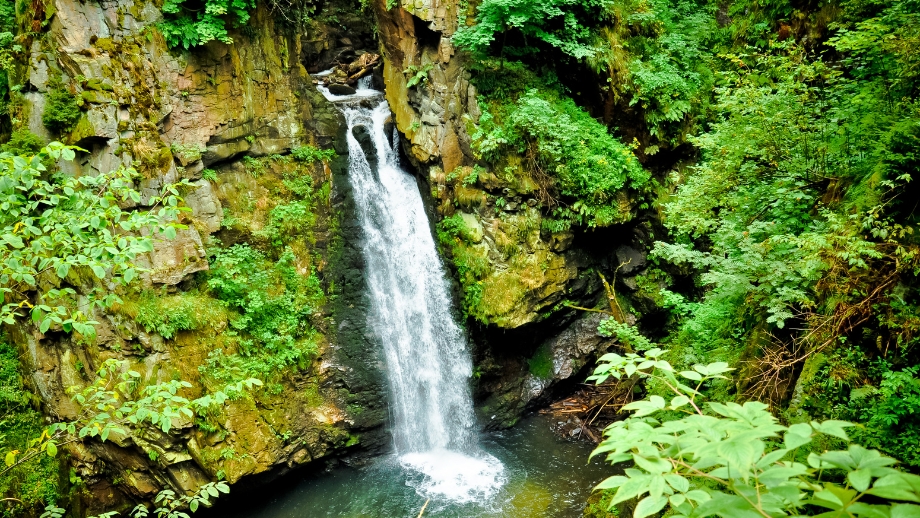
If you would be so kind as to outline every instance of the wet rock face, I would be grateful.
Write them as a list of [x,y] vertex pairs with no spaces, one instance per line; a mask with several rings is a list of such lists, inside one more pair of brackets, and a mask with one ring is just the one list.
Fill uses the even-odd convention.
[[485,399],[478,409],[480,419],[489,428],[503,428],[513,425],[523,413],[548,404],[571,388],[573,383],[582,382],[592,367],[597,357],[615,346],[615,341],[597,334],[597,326],[604,317],[597,313],[585,313],[568,325],[558,334],[542,341],[531,357],[521,360],[497,355],[490,357],[482,365],[486,368],[478,387]]

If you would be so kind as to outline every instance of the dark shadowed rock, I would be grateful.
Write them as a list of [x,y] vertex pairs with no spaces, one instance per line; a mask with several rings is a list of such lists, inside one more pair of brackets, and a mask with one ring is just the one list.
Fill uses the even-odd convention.
[[335,95],[354,95],[356,92],[355,88],[347,85],[339,84],[329,84],[328,88],[330,92]]
[[619,247],[616,251],[617,266],[619,267],[619,274],[626,276],[630,276],[639,273],[647,265],[647,258],[645,253],[629,246],[624,245]]

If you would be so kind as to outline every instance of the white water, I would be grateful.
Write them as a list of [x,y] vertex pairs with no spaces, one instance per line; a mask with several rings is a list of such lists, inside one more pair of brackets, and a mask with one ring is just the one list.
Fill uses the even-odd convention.
[[[360,79],[355,96],[337,96],[320,87],[326,97],[337,104],[346,119],[348,128],[349,170],[359,220],[363,230],[363,251],[371,303],[369,322],[385,353],[395,448],[401,465],[422,476],[413,483],[420,494],[461,502],[485,500],[505,482],[504,468],[496,458],[480,450],[473,431],[474,421],[469,382],[472,370],[464,334],[451,315],[452,302],[444,269],[437,252],[418,186],[412,176],[400,167],[395,135],[387,135],[385,128],[391,113],[381,93],[370,89],[370,77]],[[354,133],[368,131],[376,159],[369,160]]]

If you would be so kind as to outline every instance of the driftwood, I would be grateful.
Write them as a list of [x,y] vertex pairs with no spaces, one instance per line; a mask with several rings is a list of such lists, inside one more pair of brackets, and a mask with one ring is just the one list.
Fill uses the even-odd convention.
[[358,79],[367,75],[372,72],[374,68],[378,66],[380,62],[380,55],[371,53],[365,53],[353,62],[345,64],[340,63],[333,68],[333,72],[319,79],[315,82],[327,86],[334,84],[339,84],[352,86],[357,83]]

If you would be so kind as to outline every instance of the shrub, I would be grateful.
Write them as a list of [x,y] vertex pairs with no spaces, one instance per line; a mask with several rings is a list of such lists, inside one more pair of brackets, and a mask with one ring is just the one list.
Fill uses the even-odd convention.
[[241,372],[267,380],[274,379],[287,367],[305,364],[316,351],[313,319],[325,302],[325,295],[315,271],[300,274],[294,264],[295,256],[291,250],[285,251],[277,261],[270,260],[261,252],[247,245],[236,245],[216,253],[207,285],[216,296],[238,315],[231,320],[232,333],[238,337],[239,355],[228,355],[219,350],[211,355],[203,372],[220,381],[235,381]]
[[232,44],[233,40],[229,35],[228,26],[240,27],[245,26],[256,6],[255,0],[205,0],[203,8],[185,0],[166,0],[162,8],[165,18],[159,27],[170,47],[187,49],[205,44],[215,40],[227,44]]
[[21,128],[13,132],[8,142],[0,146],[0,152],[8,152],[17,155],[23,155],[28,156],[37,154],[45,144],[42,139],[27,129]]
[[325,161],[333,158],[337,155],[333,149],[322,150],[310,145],[304,145],[292,149],[291,153],[295,160],[303,162],[313,162],[319,160]]
[[625,220],[628,216],[618,202],[618,196],[622,189],[641,189],[650,181],[650,175],[641,166],[629,147],[614,138],[607,129],[569,99],[548,88],[529,88],[513,102],[506,100],[491,103],[480,118],[480,126],[473,136],[479,152],[486,158],[497,160],[510,151],[522,154],[529,159],[531,174],[537,177],[546,176],[552,178],[552,188],[568,202],[554,209],[553,218],[564,222],[563,227],[573,224],[592,227],[608,225]]
[[[747,402],[743,404],[706,402],[698,389],[732,370],[724,362],[696,365],[690,370],[676,372],[668,362],[661,359],[665,352],[654,348],[643,355],[605,354],[591,379],[601,384],[611,377],[653,379],[666,389],[670,401],[656,394],[627,404],[622,409],[634,412],[628,419],[611,424],[604,432],[605,438],[591,455],[605,454],[611,464],[630,463],[622,475],[615,475],[598,484],[597,489],[617,490],[609,506],[632,499],[638,499],[633,518],[644,518],[669,508],[667,516],[682,517],[801,516],[811,510],[828,510],[820,516],[849,516],[860,518],[883,516],[918,516],[920,507],[906,502],[920,502],[920,476],[905,473],[893,467],[898,461],[852,443],[845,429],[853,424],[836,420],[781,425],[762,402]],[[829,438],[847,449],[826,451],[818,446],[820,440]]]
[[76,96],[75,96],[65,89],[61,87],[49,91],[46,97],[46,103],[42,117],[43,124],[50,130],[56,133],[62,133],[70,130],[80,118],[81,113]]

